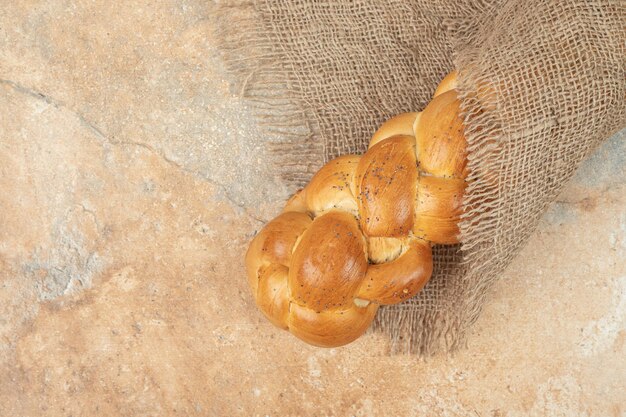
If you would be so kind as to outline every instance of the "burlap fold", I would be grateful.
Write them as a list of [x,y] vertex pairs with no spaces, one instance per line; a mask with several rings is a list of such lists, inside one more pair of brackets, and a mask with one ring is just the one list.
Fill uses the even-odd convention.
[[251,3],[221,5],[216,28],[226,64],[239,81],[237,87],[270,137],[267,146],[273,150],[276,172],[292,185],[303,186],[323,163],[338,155],[364,152],[370,136],[382,121],[400,112],[421,110],[430,99],[437,82],[454,67],[459,71],[460,93],[470,153],[470,183],[465,198],[466,213],[461,226],[463,246],[435,247],[435,273],[426,288],[409,302],[380,309],[374,329],[389,335],[393,352],[427,354],[462,346],[468,327],[477,319],[489,288],[531,234],[543,212],[572,175],[580,162],[602,141],[626,124],[626,2],[605,0],[544,0],[366,1],[264,0]]

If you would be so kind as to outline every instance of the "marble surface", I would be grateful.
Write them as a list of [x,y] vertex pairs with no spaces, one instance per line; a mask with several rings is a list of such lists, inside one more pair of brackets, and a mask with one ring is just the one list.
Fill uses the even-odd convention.
[[17,0],[0,8],[0,416],[174,416],[287,415],[338,416],[403,415],[436,416],[626,416],[626,132],[616,135],[595,152],[544,217],[541,226],[492,291],[483,314],[472,330],[466,347],[452,355],[425,359],[389,354],[385,339],[373,333],[346,347],[327,350],[309,347],[269,325],[255,308],[244,278],[242,255],[250,238],[291,191],[275,179],[265,162],[262,138],[238,92],[232,90],[211,36],[214,3],[203,1],[138,2],[70,1],[36,2]]

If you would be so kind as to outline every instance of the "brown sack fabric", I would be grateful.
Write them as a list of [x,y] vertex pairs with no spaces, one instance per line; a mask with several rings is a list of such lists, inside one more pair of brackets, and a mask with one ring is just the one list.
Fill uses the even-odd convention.
[[466,215],[461,225],[463,247],[435,247],[435,273],[424,290],[406,303],[381,309],[374,329],[389,335],[393,352],[429,354],[461,347],[468,327],[477,319],[490,287],[532,233],[545,209],[553,201],[580,163],[598,144],[626,124],[626,4],[620,0],[466,0],[366,1],[264,0],[251,3],[222,5],[217,26],[225,61],[240,82],[237,87],[248,100],[259,124],[270,134],[276,172],[292,185],[302,186],[322,164],[339,155],[364,152],[371,135],[382,121],[401,112],[422,110],[442,77],[454,68],[459,70],[459,87],[470,153],[470,183],[465,196]]

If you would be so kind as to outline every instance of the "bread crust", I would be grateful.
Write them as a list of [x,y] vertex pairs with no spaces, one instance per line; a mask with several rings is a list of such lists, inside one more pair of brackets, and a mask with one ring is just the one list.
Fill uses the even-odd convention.
[[271,322],[310,344],[327,347],[339,346],[355,340],[367,330],[380,305],[400,303],[414,296],[426,285],[432,274],[433,266],[431,244],[458,244],[463,195],[467,173],[467,148],[456,89],[456,73],[451,73],[439,85],[432,100],[421,113],[404,113],[385,122],[375,133],[366,154],[341,156],[329,162],[318,171],[307,186],[288,201],[282,213],[266,225],[252,241],[246,256],[248,279],[258,307]]

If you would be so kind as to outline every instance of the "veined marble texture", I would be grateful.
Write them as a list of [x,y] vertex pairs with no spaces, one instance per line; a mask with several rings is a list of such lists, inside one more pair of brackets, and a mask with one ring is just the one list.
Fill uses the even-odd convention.
[[605,143],[582,167],[541,222],[541,226],[495,287],[479,320],[472,329],[466,349],[424,360],[402,355],[389,356],[384,338],[372,333],[341,349],[320,349],[308,346],[268,323],[255,308],[244,274],[243,254],[251,237],[276,211],[292,190],[280,184],[266,164],[258,130],[237,91],[232,90],[211,36],[212,1],[135,2],[79,1],[16,1],[0,6],[0,416],[332,416],[625,416],[626,410],[626,132],[622,132]]

